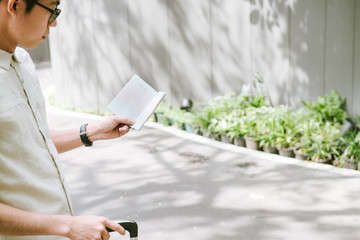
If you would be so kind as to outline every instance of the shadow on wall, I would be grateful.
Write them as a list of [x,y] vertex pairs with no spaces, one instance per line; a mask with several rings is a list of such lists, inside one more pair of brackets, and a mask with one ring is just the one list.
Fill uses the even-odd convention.
[[83,1],[65,1],[62,4],[62,14],[59,18],[57,27],[54,31],[55,35],[52,39],[52,46],[53,65],[54,73],[57,78],[55,84],[57,89],[56,94],[57,99],[66,105],[74,106],[78,109],[86,109],[97,110],[97,83],[94,69],[95,65],[94,60],[96,59],[94,49],[92,43],[93,36],[92,25],[92,13],[91,11],[92,5],[90,1],[82,6]]
[[289,90],[290,86],[289,71],[289,23],[290,3],[296,4],[296,1],[281,0],[275,1],[252,0],[249,20],[251,24],[251,51],[252,73],[258,72],[264,79],[266,88],[274,104],[287,103],[289,102]]
[[[355,72],[355,64],[359,57],[355,51],[359,41],[355,36],[359,9],[355,0],[342,1],[322,0],[317,1],[305,0],[275,0],[271,1],[257,0],[250,0],[251,6],[250,20],[251,24],[252,50],[252,72],[260,72],[264,77],[271,96],[276,104],[286,103],[296,107],[300,105],[300,100],[315,101],[318,96],[328,93],[334,89],[349,100],[351,105],[355,104],[353,89],[356,85],[358,77]],[[349,111],[353,113],[355,106],[349,106]]]
[[325,93],[325,58],[326,0],[313,1],[309,0],[246,0],[238,1],[202,0],[196,1],[152,0],[92,1],[78,0],[63,3],[64,13],[60,19],[54,53],[59,54],[56,67],[60,77],[57,84],[60,90],[57,95],[61,100],[81,108],[85,108],[103,112],[110,101],[131,77],[135,73],[141,76],[155,88],[167,92],[167,101],[176,107],[184,97],[200,101],[231,92],[239,93],[244,83],[249,82],[254,73],[261,73],[274,104],[284,103],[294,105],[300,103],[300,99],[313,100]]

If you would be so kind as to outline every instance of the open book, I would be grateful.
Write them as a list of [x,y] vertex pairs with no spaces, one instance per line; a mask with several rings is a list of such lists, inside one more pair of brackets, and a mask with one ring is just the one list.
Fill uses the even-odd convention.
[[129,127],[131,127],[139,131],[166,95],[165,92],[158,92],[155,90],[142,79],[138,76],[134,75],[119,93],[112,101],[108,106],[108,109],[115,114],[122,117],[131,118],[137,122]]

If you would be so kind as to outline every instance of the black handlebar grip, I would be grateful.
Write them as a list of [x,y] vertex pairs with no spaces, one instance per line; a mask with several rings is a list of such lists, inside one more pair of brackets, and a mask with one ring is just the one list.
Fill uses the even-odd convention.
[[[130,236],[130,238],[134,238],[138,236],[138,226],[136,222],[135,221],[127,220],[117,220],[116,222],[120,225],[127,231],[129,232]],[[108,232],[113,232],[114,230],[107,228],[106,228]]]

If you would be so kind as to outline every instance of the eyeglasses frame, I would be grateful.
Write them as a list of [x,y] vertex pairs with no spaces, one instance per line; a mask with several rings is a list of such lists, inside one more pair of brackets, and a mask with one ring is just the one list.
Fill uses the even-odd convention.
[[47,7],[45,5],[41,4],[40,3],[36,1],[35,4],[36,4],[45,9],[51,13],[52,13],[52,14],[49,19],[49,24],[53,23],[60,14],[61,13],[61,9],[58,9],[58,5],[54,10]]

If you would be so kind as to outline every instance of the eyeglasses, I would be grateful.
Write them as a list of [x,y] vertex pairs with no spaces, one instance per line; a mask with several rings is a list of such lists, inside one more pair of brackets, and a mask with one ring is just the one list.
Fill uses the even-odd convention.
[[54,10],[47,7],[37,2],[34,3],[36,4],[43,8],[52,13],[50,17],[48,23],[49,21],[49,24],[53,23],[60,14],[61,13],[61,9],[58,9],[56,5],[56,8]]

